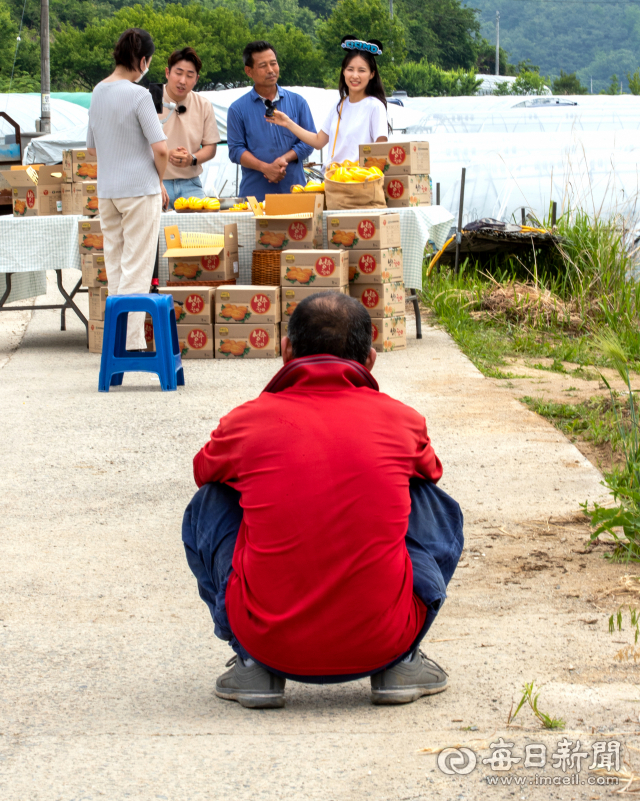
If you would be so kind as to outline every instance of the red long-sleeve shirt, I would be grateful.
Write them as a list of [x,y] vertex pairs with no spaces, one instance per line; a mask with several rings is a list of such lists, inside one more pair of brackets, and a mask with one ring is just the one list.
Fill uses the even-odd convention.
[[412,567],[404,542],[410,510],[409,478],[422,477],[438,481],[443,469],[431,446],[424,418],[412,409],[382,393],[368,370],[355,362],[328,356],[316,356],[293,360],[283,367],[258,398],[242,405],[221,419],[220,424],[194,459],[194,475],[198,487],[208,482],[227,482],[240,492],[243,517],[233,557],[233,571],[226,590],[226,609],[233,632],[247,652],[267,666],[296,675],[337,675],[369,672],[388,663],[408,649],[423,625],[426,609],[412,591]]

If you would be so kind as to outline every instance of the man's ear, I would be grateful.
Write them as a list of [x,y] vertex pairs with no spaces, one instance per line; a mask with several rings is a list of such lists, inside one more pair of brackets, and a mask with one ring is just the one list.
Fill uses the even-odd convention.
[[283,336],[281,342],[281,348],[283,363],[285,365],[294,358],[292,350],[291,342],[287,336]]
[[371,347],[366,361],[364,366],[371,372],[376,361],[377,353],[375,349]]
[[252,78],[252,67],[246,66],[244,66],[244,70],[246,75],[250,78]]
[[167,80],[168,80],[170,72],[169,67],[165,68],[165,75]]

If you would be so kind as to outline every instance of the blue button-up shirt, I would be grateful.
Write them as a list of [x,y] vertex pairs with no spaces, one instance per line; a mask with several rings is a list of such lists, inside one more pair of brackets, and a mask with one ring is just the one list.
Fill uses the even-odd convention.
[[[266,193],[288,193],[293,184],[306,184],[303,168],[303,160],[313,152],[313,148],[303,143],[287,129],[265,121],[265,106],[262,98],[253,88],[229,107],[227,119],[227,138],[230,161],[239,165],[242,154],[247,151],[259,160],[269,164],[292,149],[298,155],[298,162],[289,162],[284,179],[277,183],[270,183],[261,172],[242,166],[241,196],[253,196],[263,201]],[[303,128],[315,133],[316,129],[308,104],[302,96],[277,86],[279,98],[275,107]]]

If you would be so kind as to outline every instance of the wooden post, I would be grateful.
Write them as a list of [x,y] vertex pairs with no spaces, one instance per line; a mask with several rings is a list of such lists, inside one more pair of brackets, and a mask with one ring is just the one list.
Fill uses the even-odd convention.
[[557,215],[557,202],[553,201],[552,204],[552,215],[551,224],[553,228],[556,225]]
[[455,273],[458,274],[459,270],[459,258],[462,229],[465,184],[466,172],[466,168],[462,168],[461,179],[458,227],[456,237]]
[[41,58],[41,106],[40,133],[51,133],[50,98],[50,56],[49,33],[49,0],[41,0],[41,29],[40,36]]
[[436,205],[440,205],[440,183],[436,183]]
[[525,212],[525,208],[523,207],[521,207],[521,225],[524,226],[525,226],[526,222]]

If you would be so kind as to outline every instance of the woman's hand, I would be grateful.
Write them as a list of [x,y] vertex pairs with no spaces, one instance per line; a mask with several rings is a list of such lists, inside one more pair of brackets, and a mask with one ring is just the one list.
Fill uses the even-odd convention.
[[274,109],[274,112],[272,116],[264,116],[267,121],[282,127],[289,127],[292,121],[287,115],[280,111]]
[[163,183],[161,183],[162,202],[162,206],[163,210],[168,210],[170,204],[170,200],[167,192],[165,187]]

